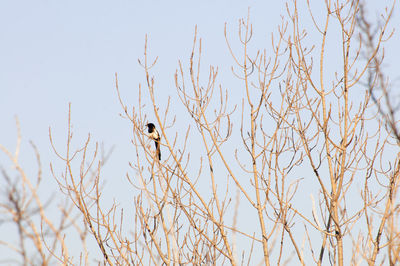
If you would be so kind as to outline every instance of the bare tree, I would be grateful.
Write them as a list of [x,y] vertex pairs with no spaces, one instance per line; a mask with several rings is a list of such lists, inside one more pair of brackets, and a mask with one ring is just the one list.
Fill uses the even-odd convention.
[[[385,50],[381,48],[384,38],[386,25],[382,26],[380,21],[375,25],[371,24],[368,19],[364,5],[361,5],[358,17],[358,26],[361,33],[360,37],[361,41],[366,47],[367,60],[368,64],[367,88],[375,105],[379,114],[378,118],[382,124],[396,143],[396,151],[400,143],[400,138],[398,126],[398,94],[391,90],[393,86],[392,81],[383,71],[383,64],[385,56]],[[375,263],[377,257],[381,247],[387,246],[387,254],[390,265],[396,265],[400,260],[400,242],[399,238],[400,232],[397,225],[400,217],[399,206],[397,202],[399,198],[398,193],[400,177],[399,164],[400,153],[397,151],[390,162],[390,168],[386,175],[387,180],[382,185],[386,193],[383,200],[384,204],[384,209],[380,210],[382,214],[378,217],[379,226],[376,230],[369,229],[369,240],[373,247],[372,255],[370,260],[371,264]],[[393,11],[394,5],[391,10],[388,11],[390,17]],[[392,37],[394,31],[392,31],[386,38]],[[372,215],[365,215],[372,220]],[[386,243],[382,243],[385,239],[382,237],[386,237]]]
[[[33,142],[30,143],[35,154],[38,167],[36,176],[33,178],[24,170],[19,161],[22,137],[18,118],[16,119],[17,125],[17,143],[14,153],[2,145],[0,145],[0,150],[5,154],[12,166],[11,174],[2,164],[2,179],[4,182],[2,186],[2,197],[0,206],[2,215],[1,221],[3,226],[8,230],[15,230],[19,240],[15,243],[9,239],[2,238],[0,244],[11,251],[10,256],[1,261],[4,263],[19,263],[25,265],[48,265],[54,262],[54,258],[66,264],[73,263],[69,260],[68,249],[64,240],[65,231],[71,226],[70,217],[72,206],[67,202],[63,205],[59,205],[59,217],[55,223],[55,217],[51,217],[47,211],[53,197],[51,196],[44,200],[39,191],[43,182],[42,175],[42,167],[39,152]],[[14,225],[14,228],[8,225]]]
[[[126,103],[115,74],[117,95],[122,109],[122,116],[132,127],[132,145],[136,152],[126,177],[136,192],[132,203],[134,208],[125,210],[114,201],[109,207],[104,204],[101,170],[109,155],[99,152],[99,144],[92,145],[90,135],[78,149],[72,149],[71,108],[68,114],[68,130],[65,153],[57,145],[57,138],[49,132],[53,150],[65,167],[60,170],[52,165],[51,172],[68,201],[61,211],[61,226],[55,227],[47,215],[35,188],[19,169],[23,187],[28,186],[28,194],[3,171],[3,176],[7,183],[8,202],[3,207],[17,227],[21,239],[17,249],[25,265],[32,263],[25,246],[25,239],[32,238],[45,265],[54,257],[62,264],[89,264],[93,258],[100,264],[114,265],[185,264],[201,265],[244,264],[302,264],[333,265],[398,263],[400,250],[399,217],[399,163],[396,103],[392,101],[382,66],[384,42],[392,36],[389,25],[395,5],[386,9],[375,32],[365,16],[364,5],[358,1],[327,1],[323,3],[324,10],[317,13],[307,0],[308,14],[299,14],[298,0],[286,5],[286,14],[271,39],[270,48],[257,48],[250,16],[239,21],[237,38],[231,36],[231,25],[225,25],[225,40],[234,65],[231,69],[237,84],[235,88],[225,88],[217,66],[202,67],[202,40],[195,29],[192,50],[187,59],[179,61],[175,76],[176,94],[166,100],[159,98],[157,81],[153,69],[159,57],[151,57],[145,37],[144,58],[138,60],[144,71],[145,83],[139,85],[137,102],[130,106]],[[46,238],[42,232],[33,237],[24,231],[28,209],[22,207],[30,192],[39,216],[52,238]],[[81,254],[69,255],[64,235],[67,229],[80,235]],[[161,137],[160,143],[163,156],[160,160],[145,125],[150,122],[154,123]],[[1,146],[3,151],[18,167],[17,158]],[[310,28],[304,28],[303,17],[308,17],[313,24]],[[90,251],[95,245],[102,257],[92,255]],[[45,232],[34,227],[35,223],[31,222],[32,231]]]

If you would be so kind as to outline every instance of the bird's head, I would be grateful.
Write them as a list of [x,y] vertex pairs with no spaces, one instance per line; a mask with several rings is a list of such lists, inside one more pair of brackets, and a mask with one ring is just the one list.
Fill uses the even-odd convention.
[[148,127],[148,131],[149,133],[153,132],[154,128],[155,130],[155,125],[153,123],[149,123],[147,124],[146,125],[147,129]]

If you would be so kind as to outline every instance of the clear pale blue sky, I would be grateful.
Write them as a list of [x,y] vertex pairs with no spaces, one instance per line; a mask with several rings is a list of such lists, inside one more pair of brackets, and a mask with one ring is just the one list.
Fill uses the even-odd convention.
[[137,59],[143,56],[144,38],[148,33],[150,53],[159,56],[159,63],[155,71],[157,82],[162,85],[162,95],[166,96],[175,93],[173,78],[178,59],[188,59],[192,43],[194,28],[198,24],[199,35],[204,38],[203,53],[207,63],[222,65],[228,70],[232,62],[227,50],[223,36],[224,23],[229,22],[233,34],[236,38],[237,20],[247,15],[247,9],[251,5],[255,24],[260,23],[255,27],[264,28],[259,35],[269,44],[268,36],[280,21],[279,15],[284,11],[281,5],[268,6],[263,4],[256,4],[251,1],[47,1],[40,1],[0,1],[0,93],[0,121],[2,125],[1,139],[3,144],[12,145],[15,136],[14,115],[19,116],[24,137],[35,141],[45,152],[48,146],[48,126],[54,127],[54,131],[65,124],[68,102],[72,102],[75,128],[83,132],[91,132],[98,139],[104,140],[108,144],[117,144],[126,128],[119,128],[127,123],[118,118],[119,108],[114,87],[114,73],[118,72],[122,91],[134,96],[139,82],[143,81],[143,70],[138,66]]
[[[137,61],[143,54],[145,33],[149,35],[149,50],[151,55],[159,56],[159,62],[154,72],[159,89],[158,97],[163,98],[176,93],[173,77],[179,59],[187,60],[192,46],[194,27],[198,26],[199,36],[203,38],[203,63],[218,65],[224,78],[221,82],[226,87],[234,88],[239,81],[230,74],[230,67],[233,63],[224,40],[224,22],[228,23],[231,40],[237,41],[237,20],[247,16],[249,6],[255,33],[254,47],[269,47],[271,34],[281,22],[280,14],[286,15],[284,1],[247,1],[233,0],[211,1],[90,1],[62,0],[12,1],[0,0],[0,143],[12,150],[15,146],[16,134],[14,115],[20,118],[23,140],[21,159],[26,168],[34,166],[33,155],[28,144],[28,139],[35,142],[42,156],[45,177],[50,179],[49,162],[54,159],[49,143],[48,128],[52,127],[56,140],[64,144],[68,103],[72,102],[73,125],[77,136],[84,136],[90,131],[95,140],[103,141],[107,147],[115,146],[114,154],[107,167],[109,173],[122,179],[127,169],[127,164],[134,152],[130,144],[130,125],[119,117],[120,109],[114,85],[114,73],[118,71],[120,88],[126,103],[136,104],[136,93],[139,83],[143,83],[144,74]],[[399,51],[395,48],[400,46],[399,35],[397,31],[387,48],[388,54],[387,68],[390,74],[398,75]],[[387,1],[369,1],[371,13],[375,13],[374,8],[380,9]],[[400,25],[399,12],[395,11],[392,25]],[[9,163],[0,155],[0,165],[8,167]],[[231,97],[241,99],[243,95],[232,93]],[[132,195],[126,194],[126,200],[132,200]]]

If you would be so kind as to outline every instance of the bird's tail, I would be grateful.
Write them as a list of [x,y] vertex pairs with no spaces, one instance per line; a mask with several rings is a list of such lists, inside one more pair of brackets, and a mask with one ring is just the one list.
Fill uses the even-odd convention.
[[157,155],[159,160],[161,160],[161,157],[160,144],[158,140],[156,143],[156,153]]

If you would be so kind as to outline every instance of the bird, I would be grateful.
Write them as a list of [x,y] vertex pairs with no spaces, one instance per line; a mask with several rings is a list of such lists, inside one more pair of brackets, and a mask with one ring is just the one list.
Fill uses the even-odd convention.
[[161,160],[161,156],[160,145],[161,136],[155,127],[156,126],[152,123],[151,123],[146,124],[146,125],[148,129],[149,137],[154,140],[156,149],[156,154],[158,155],[158,159]]

